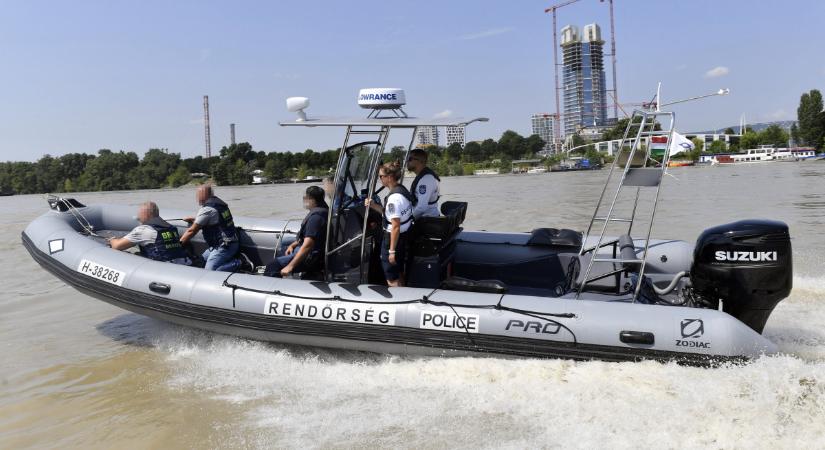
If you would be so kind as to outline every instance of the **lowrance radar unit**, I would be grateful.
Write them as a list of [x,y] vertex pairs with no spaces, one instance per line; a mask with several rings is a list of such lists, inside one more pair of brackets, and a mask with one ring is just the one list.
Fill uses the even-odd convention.
[[371,110],[367,118],[380,118],[381,111],[391,111],[395,117],[407,117],[407,114],[403,111],[402,106],[406,105],[405,93],[403,89],[391,88],[370,88],[366,89],[360,89],[358,97],[358,105],[362,108]]

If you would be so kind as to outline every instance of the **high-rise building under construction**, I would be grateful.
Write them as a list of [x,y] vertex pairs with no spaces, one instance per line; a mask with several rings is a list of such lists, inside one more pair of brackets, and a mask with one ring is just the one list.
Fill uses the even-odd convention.
[[564,114],[563,118],[565,135],[576,134],[581,128],[603,126],[607,125],[607,110],[606,83],[603,59],[603,48],[604,42],[601,38],[600,26],[594,23],[584,26],[580,36],[577,26],[568,25],[561,29],[561,45],[563,53],[562,69]]

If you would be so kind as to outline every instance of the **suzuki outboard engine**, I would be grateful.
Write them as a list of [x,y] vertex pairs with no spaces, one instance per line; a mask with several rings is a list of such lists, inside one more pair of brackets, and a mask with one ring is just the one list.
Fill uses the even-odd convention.
[[690,274],[694,292],[708,307],[717,308],[721,299],[724,311],[761,333],[770,314],[778,302],[789,295],[792,287],[792,267],[791,246],[788,226],[783,222],[762,220],[744,220],[707,229],[698,237],[694,253],[694,259]]

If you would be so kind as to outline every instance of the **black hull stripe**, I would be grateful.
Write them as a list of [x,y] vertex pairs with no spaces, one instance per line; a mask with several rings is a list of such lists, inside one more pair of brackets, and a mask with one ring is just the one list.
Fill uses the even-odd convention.
[[203,329],[229,334],[250,335],[248,330],[324,338],[403,345],[442,350],[447,354],[451,352],[466,353],[484,353],[509,356],[543,358],[561,358],[581,360],[632,361],[646,360],[673,361],[685,364],[707,366],[729,361],[743,361],[742,357],[711,356],[699,354],[585,344],[579,344],[503,336],[476,334],[470,340],[466,334],[401,327],[321,321],[297,318],[286,318],[199,305],[135,291],[98,280],[79,273],[56,261],[36,247],[23,232],[21,241],[35,261],[48,271],[78,290],[114,305],[137,313],[173,322],[193,325]]

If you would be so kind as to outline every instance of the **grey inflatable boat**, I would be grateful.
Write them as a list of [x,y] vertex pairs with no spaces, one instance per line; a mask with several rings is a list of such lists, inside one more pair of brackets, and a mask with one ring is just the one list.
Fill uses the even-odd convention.
[[[100,236],[123,234],[137,225],[132,208],[108,205],[83,205],[69,198],[50,198],[50,210],[32,222],[21,235],[24,246],[41,266],[81,292],[133,312],[174,323],[247,338],[283,343],[397,354],[450,356],[482,354],[521,357],[621,360],[670,360],[699,365],[775,353],[776,347],[760,334],[774,306],[790,294],[792,279],[789,227],[779,221],[747,220],[708,229],[694,243],[650,238],[664,167],[651,167],[637,140],[630,136],[627,152],[613,163],[600,202],[585,233],[541,227],[530,233],[496,233],[463,230],[467,203],[443,202],[443,217],[424,219],[414,225],[406,287],[388,288],[376,263],[378,256],[374,219],[363,207],[363,198],[376,194],[376,170],[390,128],[413,129],[423,126],[465,126],[470,122],[397,119],[370,118],[351,121],[312,119],[284,124],[348,127],[336,172],[335,193],[346,194],[350,201],[332,202],[328,224],[325,269],[319,273],[304,273],[288,279],[271,278],[252,273],[225,273],[151,260],[132,253],[112,250]],[[264,265],[295,239],[294,222],[236,217],[243,252],[257,265]],[[672,126],[653,131],[651,117],[665,113],[636,112],[642,125],[637,133],[657,132],[671,139]],[[655,195],[653,212],[645,219],[636,209],[644,190]],[[376,139],[353,144],[347,141],[359,131],[375,131]],[[633,210],[620,208],[622,191],[629,191]],[[634,223],[648,236],[635,239],[630,235]],[[168,217],[182,217],[182,213],[160,207]],[[610,226],[628,231],[609,238]],[[612,199],[605,195],[611,182],[617,186]],[[192,242],[197,251],[206,245],[199,237]]]

